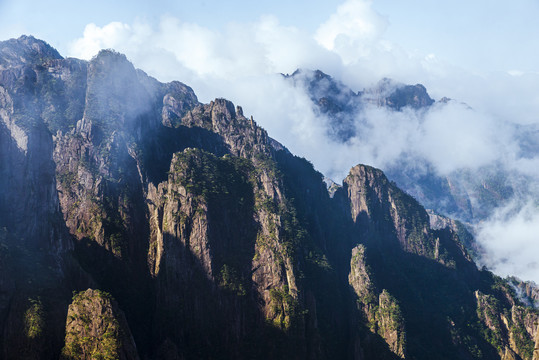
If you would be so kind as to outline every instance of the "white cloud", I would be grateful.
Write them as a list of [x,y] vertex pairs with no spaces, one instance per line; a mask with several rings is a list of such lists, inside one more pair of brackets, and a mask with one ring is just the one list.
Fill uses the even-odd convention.
[[478,168],[493,162],[501,158],[504,152],[508,150],[500,137],[492,119],[457,102],[451,102],[447,104],[432,107],[425,116],[425,120],[420,129],[421,135],[416,143],[418,152],[426,159],[435,164],[439,173],[446,175],[460,168]]
[[[281,25],[275,17],[265,16],[253,22],[229,24],[223,32],[216,32],[193,23],[182,22],[174,17],[163,17],[157,29],[139,21],[131,25],[114,22],[101,27],[89,23],[82,37],[73,42],[70,55],[89,59],[102,48],[112,48],[125,53],[137,66],[164,81],[179,79],[193,87],[202,102],[207,102],[216,97],[226,97],[243,106],[246,113],[252,113],[269,133],[300,155],[310,158],[319,169],[329,175],[340,177],[359,161],[382,167],[395,160],[404,152],[421,156],[432,162],[440,173],[446,174],[458,168],[475,168],[504,157],[516,164],[525,164],[514,155],[517,151],[507,129],[508,122],[531,123],[538,121],[539,99],[536,90],[539,76],[531,74],[491,76],[487,78],[470,74],[446,64],[434,55],[410,54],[395,44],[391,44],[382,39],[388,22],[372,10],[370,1],[348,0],[311,36],[294,27]],[[316,116],[307,97],[274,74],[281,72],[290,73],[298,67],[319,68],[341,79],[355,90],[360,90],[386,76],[414,83],[424,79],[431,93],[450,96],[469,102],[475,111],[456,102],[443,106],[436,106],[421,117],[412,110],[396,113],[374,108],[366,108],[360,119],[356,119],[361,137],[352,140],[347,144],[338,144],[327,138],[324,128],[327,119]],[[351,52],[343,53],[338,38],[346,38]],[[357,41],[370,51],[353,53]],[[327,146],[328,151],[319,151],[321,143]]]
[[480,225],[477,238],[487,253],[483,260],[486,266],[502,276],[514,275],[524,280],[539,281],[539,260],[537,256],[539,252],[539,204],[530,201],[523,207],[513,203],[499,210],[487,221]]
[[265,16],[254,22],[240,24],[232,23],[227,26],[224,32],[217,32],[193,23],[182,22],[174,17],[163,17],[157,29],[152,29],[149,25],[139,22],[132,25],[117,23],[111,23],[102,27],[91,24],[87,25],[82,37],[73,42],[69,52],[70,56],[89,59],[103,48],[112,48],[124,53],[139,67],[163,81],[180,80],[193,86],[203,101],[208,101],[217,96],[224,96],[228,93],[222,91],[224,85],[230,86],[230,82],[277,73],[290,73],[299,67],[317,67],[329,72],[340,73],[341,62],[338,56],[319,46],[309,34],[305,34],[293,27],[282,26],[275,17]]
[[102,27],[99,27],[92,23],[88,24],[85,28],[83,35],[83,37],[74,41],[71,47],[71,56],[88,60],[99,52],[99,50],[106,48],[114,48],[121,44],[130,43],[129,39],[132,37],[132,30],[129,25],[118,22],[112,22]]
[[314,37],[320,45],[339,54],[345,63],[352,63],[363,57],[369,56],[373,48],[385,45],[379,41],[381,36],[385,31],[388,25],[387,20],[374,11],[371,6],[371,1],[363,0],[347,0],[337,8],[336,13],[332,14],[326,22],[320,25]]

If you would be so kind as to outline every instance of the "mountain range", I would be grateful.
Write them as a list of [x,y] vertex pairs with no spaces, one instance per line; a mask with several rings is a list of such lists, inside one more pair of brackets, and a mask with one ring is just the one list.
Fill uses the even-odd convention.
[[[500,359],[539,359],[538,310],[522,300],[535,297],[533,289],[478,268],[466,247],[458,223],[439,215],[430,216],[421,204],[424,198],[411,196],[378,169],[360,164],[353,167],[341,185],[328,191],[323,175],[306,159],[295,156],[229,100],[216,99],[207,104],[200,103],[192,89],[181,82],[162,83],[135,68],[122,54],[104,49],[90,61],[64,58],[45,42],[27,35],[0,43],[0,304],[1,358],[8,359]],[[418,109],[434,105],[423,86],[417,85],[386,91],[392,82],[384,79],[378,90],[356,93],[333,87],[334,82],[322,72],[312,72],[307,83],[321,111],[336,115],[330,131],[335,138],[344,141],[355,131],[345,115],[367,101],[399,111],[408,105]],[[301,71],[288,77],[299,82]],[[442,196],[455,197],[450,190]]]
[[[467,224],[472,225],[484,220],[493,214],[494,210],[516,199],[523,201],[536,192],[534,179],[514,168],[509,169],[497,160],[479,167],[470,167],[462,166],[445,173],[438,172],[435,164],[423,154],[405,151],[383,164],[383,170],[392,181],[427,207],[437,212],[457,219]],[[335,79],[319,70],[298,69],[292,75],[282,75],[297,88],[304,90],[312,102],[320,116],[326,117],[326,125],[328,136],[336,142],[344,144],[352,140],[367,141],[363,132],[367,132],[372,123],[365,124],[363,118],[369,115],[367,111],[371,107],[382,109],[391,114],[408,113],[392,121],[411,122],[420,119],[420,123],[429,111],[443,109],[451,104],[460,104],[470,111],[475,111],[467,105],[445,97],[437,101],[432,100],[423,84],[407,85],[383,78],[374,86],[357,92]],[[536,124],[519,125],[511,124],[507,132],[514,134],[518,158],[531,159],[539,155],[538,139],[539,129]],[[361,158],[365,154],[358,153],[356,157]],[[398,131],[397,124],[394,131]],[[388,137],[395,135],[390,133]]]

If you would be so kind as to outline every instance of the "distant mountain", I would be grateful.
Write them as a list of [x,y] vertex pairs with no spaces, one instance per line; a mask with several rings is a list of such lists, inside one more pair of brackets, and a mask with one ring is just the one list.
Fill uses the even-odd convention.
[[433,104],[434,100],[430,98],[424,86],[420,84],[412,86],[397,83],[389,79],[383,79],[374,87],[356,93],[340,82],[319,70],[311,70],[299,69],[290,75],[282,75],[287,79],[293,82],[295,86],[304,88],[321,113],[329,116],[331,120],[330,125],[330,133],[333,138],[344,142],[357,135],[354,120],[355,115],[367,104],[374,104],[398,111],[407,106],[416,109],[424,108]]
[[[454,217],[466,223],[472,224],[485,219],[492,215],[495,209],[506,204],[510,200],[521,193],[526,196],[533,181],[526,174],[515,174],[514,170],[508,170],[497,163],[490,164],[477,169],[464,168],[445,175],[439,175],[432,163],[416,154],[404,153],[391,163],[386,165],[383,169],[387,176],[426,207],[434,210],[439,213]],[[418,112],[418,117],[436,103],[430,96],[422,84],[408,85],[395,82],[389,79],[383,79],[374,87],[355,92],[340,82],[318,70],[314,71],[301,69],[286,77],[297,87],[305,90],[320,113],[328,117],[328,134],[332,139],[345,143],[355,136],[360,136],[357,124],[367,106],[374,106],[397,112],[407,109]],[[514,126],[513,132],[520,147],[520,157],[531,158],[539,154],[539,129],[534,124]],[[452,102],[447,98],[442,98],[437,103],[440,107]],[[359,160],[363,154],[357,154]]]
[[[536,359],[539,312],[519,300],[515,284],[478,269],[459,238],[458,224],[447,218],[432,224],[426,209],[387,178],[382,171],[366,165],[354,165],[341,186],[333,186],[331,197],[321,176],[307,160],[296,157],[275,141],[237,106],[222,98],[201,105],[191,88],[179,82],[161,83],[137,69],[121,54],[104,49],[90,61],[62,58],[46,43],[28,36],[0,43],[0,235],[0,352],[5,359]],[[383,101],[397,108],[403,104],[391,95]],[[415,95],[407,101],[426,105]],[[349,94],[351,100],[367,96]],[[339,106],[338,97],[327,100]],[[424,91],[414,86],[411,93]]]

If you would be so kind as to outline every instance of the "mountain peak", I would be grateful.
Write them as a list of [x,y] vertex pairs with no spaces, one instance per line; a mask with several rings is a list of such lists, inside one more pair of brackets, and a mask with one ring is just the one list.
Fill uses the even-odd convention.
[[30,64],[40,64],[52,60],[63,59],[56,49],[55,49],[47,43],[32,36],[23,35],[18,38],[0,42],[0,67],[4,68],[10,66]]
[[421,84],[417,84],[415,85],[407,85],[397,88],[387,99],[387,105],[397,110],[401,110],[404,106],[409,106],[415,109],[431,106],[435,101],[429,96],[425,87]]
[[105,60],[117,62],[129,62],[125,54],[120,53],[113,49],[102,49],[92,59],[92,61],[101,61]]
[[383,78],[374,87],[364,90],[362,94],[369,102],[377,104],[381,106],[385,106],[398,111],[405,107],[410,107],[414,109],[418,109],[430,106],[435,102],[428,94],[425,86],[421,84],[407,85],[388,78]]

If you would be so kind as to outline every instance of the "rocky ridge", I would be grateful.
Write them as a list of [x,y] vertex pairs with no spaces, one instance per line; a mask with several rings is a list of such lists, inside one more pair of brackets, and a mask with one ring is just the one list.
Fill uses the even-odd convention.
[[356,166],[331,198],[321,176],[306,159],[297,158],[271,139],[266,132],[230,102],[221,98],[201,105],[190,87],[178,82],[162,84],[134,67],[122,54],[104,50],[89,62],[62,58],[48,44],[30,37],[0,43],[0,171],[2,175],[0,191],[0,237],[2,357],[7,358],[91,358],[93,352],[114,358],[303,358],[408,359],[499,358],[532,359],[538,312],[521,304],[511,285],[486,271],[477,269],[452,227],[432,228],[424,208],[385,177],[381,171],[364,165]]

